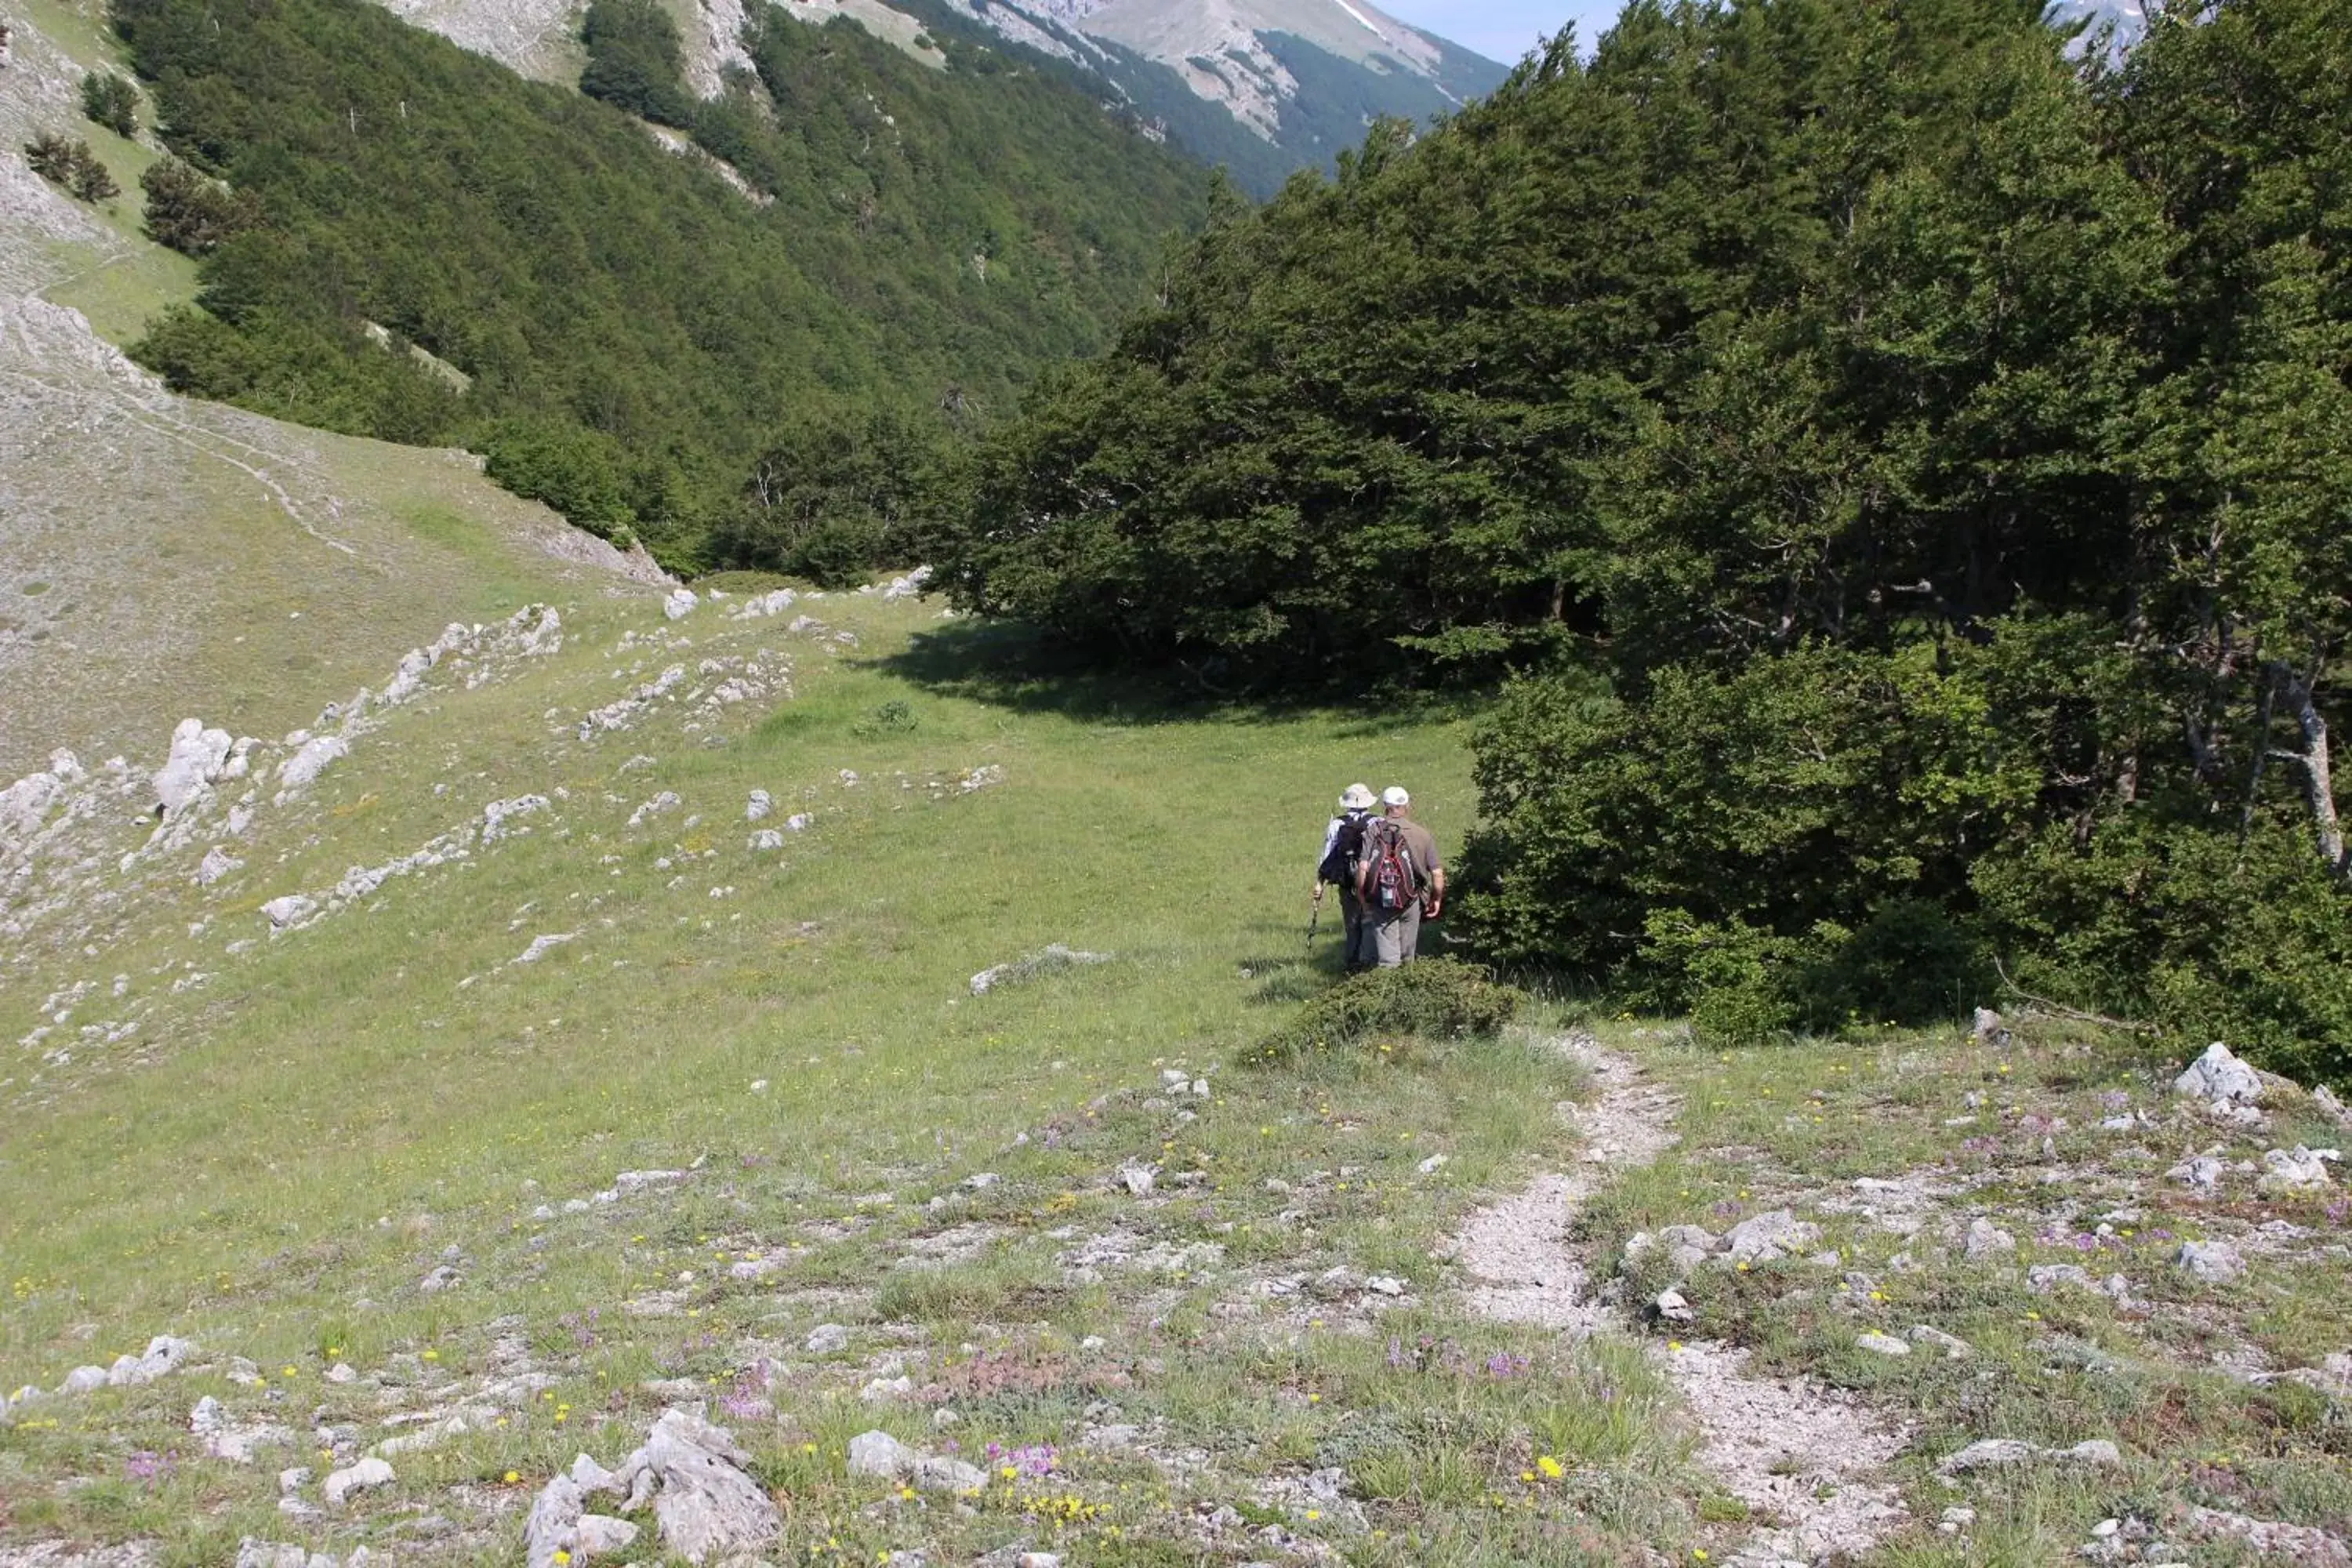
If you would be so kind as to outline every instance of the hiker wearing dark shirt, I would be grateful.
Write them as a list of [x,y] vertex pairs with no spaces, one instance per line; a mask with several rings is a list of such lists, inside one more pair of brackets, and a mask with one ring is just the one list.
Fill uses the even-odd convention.
[[1368,786],[1360,783],[1349,785],[1339,801],[1339,815],[1328,821],[1312,896],[1319,908],[1327,886],[1337,886],[1343,924],[1343,961],[1349,973],[1372,966],[1376,956],[1370,948],[1357,885],[1357,861],[1375,800]]
[[1382,968],[1395,967],[1416,957],[1421,921],[1442,913],[1445,883],[1444,868],[1433,835],[1410,816],[1411,796],[1402,786],[1391,785],[1382,792],[1382,816],[1369,826],[1358,868],[1357,888],[1374,963]]

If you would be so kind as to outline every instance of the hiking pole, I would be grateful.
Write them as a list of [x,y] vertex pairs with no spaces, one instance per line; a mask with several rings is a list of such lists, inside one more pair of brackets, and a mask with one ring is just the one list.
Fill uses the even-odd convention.
[[1309,928],[1306,940],[1307,947],[1310,953],[1319,920],[1322,900],[1317,900],[1314,903]]

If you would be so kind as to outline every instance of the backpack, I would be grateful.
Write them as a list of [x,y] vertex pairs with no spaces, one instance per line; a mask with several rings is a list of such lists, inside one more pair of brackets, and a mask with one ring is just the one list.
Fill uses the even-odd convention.
[[1351,809],[1343,815],[1330,848],[1318,867],[1318,878],[1320,882],[1350,887],[1354,884],[1357,862],[1362,851],[1366,830],[1368,812]]
[[1401,829],[1385,820],[1370,829],[1365,837],[1363,855],[1365,868],[1361,895],[1366,907],[1385,913],[1402,911],[1420,900],[1420,875]]

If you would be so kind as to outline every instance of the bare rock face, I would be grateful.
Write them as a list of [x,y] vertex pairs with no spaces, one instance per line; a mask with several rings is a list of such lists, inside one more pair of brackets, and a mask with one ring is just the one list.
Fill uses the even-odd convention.
[[1820,1228],[1809,1222],[1798,1220],[1790,1209],[1779,1209],[1758,1215],[1733,1227],[1724,1238],[1725,1252],[1734,1262],[1769,1262],[1803,1250],[1819,1241]]

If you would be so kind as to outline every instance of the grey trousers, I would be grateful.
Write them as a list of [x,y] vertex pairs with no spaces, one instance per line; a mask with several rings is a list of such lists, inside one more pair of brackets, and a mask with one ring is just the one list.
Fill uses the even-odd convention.
[[1383,916],[1368,911],[1365,920],[1375,961],[1380,968],[1396,967],[1415,958],[1422,919],[1421,904],[1416,900],[1402,910]]

